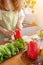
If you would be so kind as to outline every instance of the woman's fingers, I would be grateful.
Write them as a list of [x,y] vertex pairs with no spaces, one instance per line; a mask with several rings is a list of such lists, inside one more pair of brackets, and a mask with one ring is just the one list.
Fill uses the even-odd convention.
[[10,36],[15,34],[15,32],[13,31],[8,31],[8,35]]
[[0,26],[0,33],[1,31],[4,35],[9,37],[10,36],[15,34],[15,31],[11,30],[13,31],[9,30],[7,30]]
[[14,33],[16,32],[12,31],[7,30],[5,34],[6,36],[11,37],[9,36],[16,34]]
[[18,29],[22,30],[23,26],[22,24],[18,24],[17,26],[17,30]]

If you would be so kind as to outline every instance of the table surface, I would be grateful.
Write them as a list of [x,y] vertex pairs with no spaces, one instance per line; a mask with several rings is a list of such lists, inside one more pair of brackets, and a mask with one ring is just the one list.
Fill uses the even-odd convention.
[[40,58],[35,60],[35,61],[30,60],[27,56],[27,52],[25,52],[27,51],[23,52],[7,60],[0,64],[1,65],[40,65],[38,64],[43,65],[43,61],[40,60]]
[[29,65],[29,61],[26,60],[28,60],[26,56],[26,52],[23,52],[7,60],[0,64],[1,65]]
[[27,57],[27,53],[28,52],[24,51],[22,52],[17,55],[13,57],[8,59],[2,63],[0,65],[34,65],[32,64],[37,65],[39,64],[36,64],[39,62],[41,63],[40,65],[43,65],[43,64],[42,60],[41,62],[40,61],[40,58],[38,62],[36,61],[38,60],[34,61],[32,61]]

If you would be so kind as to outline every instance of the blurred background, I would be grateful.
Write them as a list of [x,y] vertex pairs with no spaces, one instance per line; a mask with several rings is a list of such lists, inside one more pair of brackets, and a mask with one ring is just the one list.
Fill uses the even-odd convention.
[[[30,7],[28,7],[24,9],[25,18],[23,23],[24,27],[31,27],[30,29],[28,28],[29,30],[28,30],[28,33],[30,31],[31,34],[33,29],[34,32],[35,30],[43,30],[43,0],[33,0],[33,2],[31,4],[29,3]],[[33,28],[31,26],[33,26]],[[29,1],[29,0],[28,0]],[[31,31],[30,30],[31,30]],[[24,32],[23,33],[24,33]],[[26,33],[27,33],[27,32]]]

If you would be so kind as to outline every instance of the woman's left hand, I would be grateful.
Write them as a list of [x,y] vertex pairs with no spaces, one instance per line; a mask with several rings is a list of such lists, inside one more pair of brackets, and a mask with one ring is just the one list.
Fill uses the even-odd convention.
[[23,26],[22,24],[24,19],[24,16],[20,16],[18,20],[17,26],[17,30],[18,29],[22,30]]
[[23,26],[22,24],[18,24],[17,26],[17,30],[18,29],[22,30]]

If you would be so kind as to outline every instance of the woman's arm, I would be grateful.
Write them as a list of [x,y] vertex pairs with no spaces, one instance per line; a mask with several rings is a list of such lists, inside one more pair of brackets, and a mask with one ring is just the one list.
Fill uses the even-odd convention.
[[23,10],[21,10],[21,12],[19,14],[18,23],[17,24],[17,28],[22,29],[23,25],[22,24],[25,17]]
[[0,26],[0,32],[1,32],[8,37],[9,37],[15,33],[14,31],[4,29],[4,28]]
[[24,16],[20,16],[17,24],[17,29],[22,29],[23,27],[22,22],[23,24]]
[[2,30],[3,30],[1,26],[0,27],[0,32],[2,32]]

